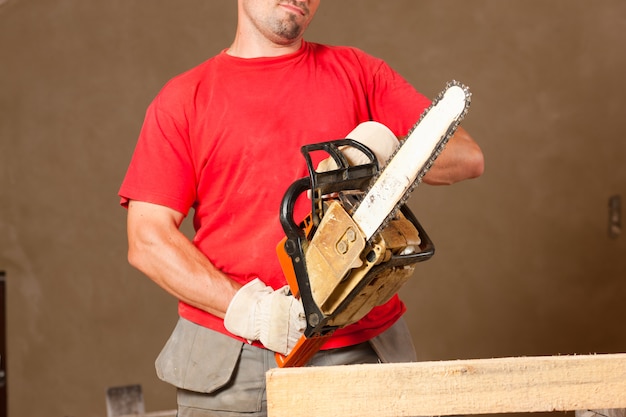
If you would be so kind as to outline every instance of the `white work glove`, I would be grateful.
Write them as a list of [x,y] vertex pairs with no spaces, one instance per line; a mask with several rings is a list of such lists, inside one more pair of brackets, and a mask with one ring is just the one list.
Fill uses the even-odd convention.
[[243,286],[235,295],[228,306],[224,321],[225,328],[233,334],[245,338],[250,342],[256,340],[260,341],[267,349],[286,355],[291,351],[307,326],[304,311],[301,301],[289,294],[288,285],[276,291],[257,278]]
[[[387,161],[399,145],[399,141],[390,129],[386,126],[380,123],[372,121],[360,123],[351,133],[349,133],[346,137],[357,141],[367,146],[375,155],[381,168],[385,165]],[[361,151],[351,146],[339,147],[351,166],[361,165],[370,162],[369,158]],[[333,170],[339,168],[332,157],[329,157],[320,162],[317,168],[317,172],[323,172]]]

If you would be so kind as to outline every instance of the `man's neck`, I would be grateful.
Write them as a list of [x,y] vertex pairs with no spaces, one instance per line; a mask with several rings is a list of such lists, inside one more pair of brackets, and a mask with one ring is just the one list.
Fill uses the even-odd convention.
[[239,32],[235,38],[235,39],[227,52],[230,55],[243,58],[276,57],[293,53],[298,51],[302,45],[302,40],[301,38],[285,44],[281,44],[272,42],[265,38],[258,37],[242,36]]

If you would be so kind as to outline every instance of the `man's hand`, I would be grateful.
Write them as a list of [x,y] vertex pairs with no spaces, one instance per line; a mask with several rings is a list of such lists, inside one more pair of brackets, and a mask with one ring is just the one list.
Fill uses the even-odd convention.
[[230,332],[251,341],[256,340],[260,341],[267,349],[286,355],[291,351],[307,326],[301,301],[288,294],[288,286],[275,291],[256,278],[241,288],[235,295],[229,305],[224,320],[225,328]]
[[[354,140],[366,146],[373,152],[377,159],[381,170],[400,143],[391,130],[384,125],[378,122],[368,121],[360,124],[345,137]],[[361,165],[370,162],[366,155],[356,148],[348,146],[340,147],[341,151],[347,159],[351,166]],[[331,156],[320,162],[315,171],[324,172],[339,168]]]

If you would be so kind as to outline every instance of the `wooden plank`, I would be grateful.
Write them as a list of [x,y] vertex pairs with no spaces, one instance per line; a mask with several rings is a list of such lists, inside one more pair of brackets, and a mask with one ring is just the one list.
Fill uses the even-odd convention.
[[268,417],[311,417],[328,416],[351,417],[396,417],[422,415],[484,414],[497,413],[560,411],[594,409],[626,408],[626,354],[503,358],[396,364],[378,364],[320,367],[271,369],[267,374]]

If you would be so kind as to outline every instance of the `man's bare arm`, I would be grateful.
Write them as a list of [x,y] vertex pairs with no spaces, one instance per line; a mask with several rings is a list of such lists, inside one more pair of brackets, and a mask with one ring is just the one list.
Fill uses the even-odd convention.
[[484,159],[483,154],[479,146],[463,128],[459,127],[431,168],[424,177],[424,182],[433,185],[449,185],[464,180],[479,177],[484,172]]
[[129,246],[128,259],[130,264],[145,274],[161,287],[178,299],[188,304],[223,318],[231,299],[241,286],[220,271],[199,251],[179,229],[184,216],[179,212],[163,206],[137,201],[131,201],[128,208],[127,229]]

